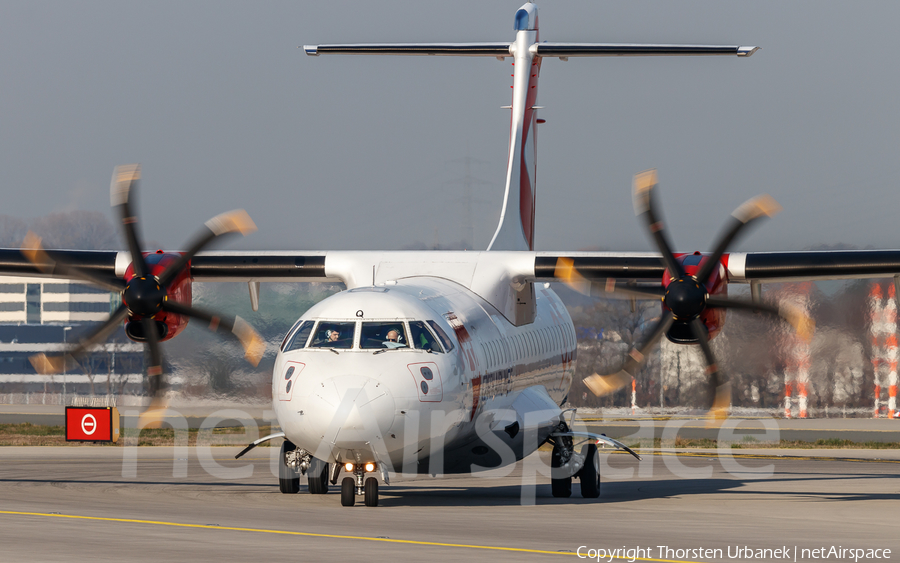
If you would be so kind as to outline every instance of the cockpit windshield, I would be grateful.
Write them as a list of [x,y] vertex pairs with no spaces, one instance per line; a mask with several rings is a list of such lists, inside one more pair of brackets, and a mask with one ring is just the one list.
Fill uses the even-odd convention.
[[403,323],[396,321],[391,321],[387,322],[363,322],[362,325],[360,344],[360,349],[386,349],[409,348],[409,341]]
[[354,337],[356,322],[340,322],[320,321],[315,329],[312,340],[309,346],[315,348],[325,348],[348,349],[352,348]]

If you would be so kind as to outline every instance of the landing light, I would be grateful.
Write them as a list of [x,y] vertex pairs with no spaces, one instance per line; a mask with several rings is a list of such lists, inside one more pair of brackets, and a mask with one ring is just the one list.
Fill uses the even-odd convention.
[[353,472],[354,468],[354,464],[351,462],[347,462],[344,467],[347,472]]
[[365,471],[368,472],[372,472],[374,471],[376,467],[375,463],[371,462],[367,462],[365,465]]

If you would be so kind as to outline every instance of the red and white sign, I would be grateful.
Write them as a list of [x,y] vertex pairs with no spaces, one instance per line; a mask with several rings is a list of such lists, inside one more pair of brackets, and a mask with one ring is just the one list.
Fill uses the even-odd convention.
[[109,407],[94,408],[86,407],[66,407],[66,441],[107,441],[116,442],[119,436],[119,417],[117,409]]

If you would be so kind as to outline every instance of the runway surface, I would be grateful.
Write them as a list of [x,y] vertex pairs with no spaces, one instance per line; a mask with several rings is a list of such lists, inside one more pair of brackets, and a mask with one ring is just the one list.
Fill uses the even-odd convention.
[[[533,472],[543,459],[531,456],[504,476],[395,479],[392,486],[382,487],[380,507],[341,507],[336,489],[328,495],[307,495],[304,478],[300,494],[281,495],[270,468],[276,448],[258,448],[240,460],[232,459],[238,448],[112,448],[78,447],[41,448],[0,447],[0,561],[289,561],[577,561],[579,547],[612,549],[641,547],[643,560],[700,561],[734,561],[727,550],[743,549],[864,548],[892,549],[891,559],[900,558],[900,450],[815,450],[813,459],[806,450],[754,451],[752,458],[717,458],[715,449],[676,456],[668,452],[650,453],[642,463],[624,454],[603,454],[603,491],[600,499],[582,499],[577,481],[570,499],[552,498],[548,478]],[[722,549],[722,558],[686,551],[694,548]],[[753,561],[785,560],[774,556]]]

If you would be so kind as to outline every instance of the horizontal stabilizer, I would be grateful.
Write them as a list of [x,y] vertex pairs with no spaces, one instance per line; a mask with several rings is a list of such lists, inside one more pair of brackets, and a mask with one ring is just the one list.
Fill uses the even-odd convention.
[[574,43],[555,43],[546,42],[533,44],[530,48],[535,56],[548,57],[644,56],[698,56],[721,55],[735,55],[743,57],[751,56],[759,48],[754,46],[689,45],[643,44]]
[[304,49],[307,55],[316,56],[323,54],[347,54],[362,55],[366,54],[379,55],[432,55],[455,56],[481,56],[504,57],[511,56],[509,42],[489,43],[407,43],[385,44],[339,44],[317,45],[304,45]]

